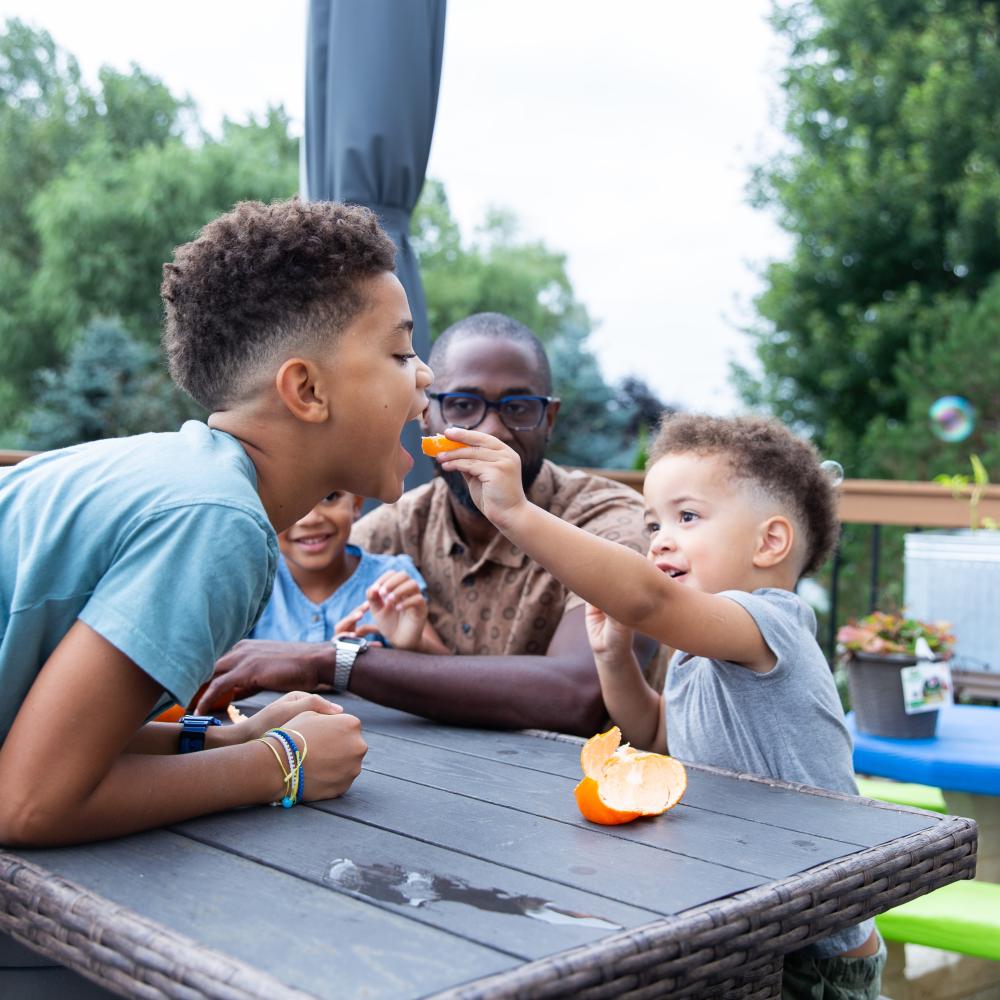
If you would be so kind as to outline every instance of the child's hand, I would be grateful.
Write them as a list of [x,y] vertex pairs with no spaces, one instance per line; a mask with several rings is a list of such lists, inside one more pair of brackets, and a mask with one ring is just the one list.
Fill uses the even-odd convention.
[[413,650],[419,649],[424,627],[427,621],[428,608],[417,581],[402,571],[387,571],[366,592],[368,606],[376,625],[363,626],[356,630],[359,635],[381,633],[394,648]]
[[341,714],[343,710],[341,706],[331,703],[321,696],[300,691],[294,691],[285,694],[252,716],[231,726],[235,742],[248,742],[261,736],[270,729],[282,727],[294,717],[306,711],[327,715]]
[[361,735],[361,723],[355,716],[343,713],[333,714],[306,711],[295,716],[282,727],[289,731],[294,730],[304,739],[305,747],[293,734],[300,751],[308,749],[302,768],[304,801],[313,801],[337,797],[346,791],[360,772],[363,758],[368,748]]
[[519,507],[527,503],[522,483],[520,458],[512,449],[495,437],[481,432],[457,428],[448,428],[446,434],[450,439],[461,442],[468,447],[443,452],[436,457],[443,470],[460,472],[464,476],[473,500],[484,515],[501,529]]
[[585,622],[589,643],[596,658],[603,658],[611,660],[619,660],[628,655],[632,655],[633,630],[625,626],[608,616],[599,608],[586,604]]

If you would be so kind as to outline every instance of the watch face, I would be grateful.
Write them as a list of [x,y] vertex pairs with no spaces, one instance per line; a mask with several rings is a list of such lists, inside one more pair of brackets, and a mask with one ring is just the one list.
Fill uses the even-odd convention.
[[352,636],[339,637],[339,642],[353,645],[362,646],[366,645],[366,640],[360,637]]

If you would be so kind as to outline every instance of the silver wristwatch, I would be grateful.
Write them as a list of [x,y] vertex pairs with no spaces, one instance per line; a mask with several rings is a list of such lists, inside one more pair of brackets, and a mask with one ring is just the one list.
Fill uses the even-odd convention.
[[366,639],[354,636],[341,636],[334,639],[333,643],[335,647],[335,665],[333,679],[333,688],[335,692],[342,692],[347,690],[354,663],[357,657],[367,649],[369,644]]

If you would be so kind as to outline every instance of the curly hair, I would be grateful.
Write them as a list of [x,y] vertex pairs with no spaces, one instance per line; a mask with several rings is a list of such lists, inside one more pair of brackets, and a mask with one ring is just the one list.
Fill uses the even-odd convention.
[[647,470],[666,454],[683,453],[725,456],[734,475],[758,488],[766,495],[784,506],[806,536],[800,576],[816,571],[834,549],[839,533],[834,486],[821,467],[818,454],[812,444],[797,437],[784,425],[776,420],[748,417],[726,418],[695,414],[665,414],[649,450]]
[[329,202],[306,203],[295,199],[274,203],[242,202],[204,227],[196,239],[175,249],[173,262],[164,265],[161,291],[166,317],[162,342],[173,381],[211,412],[244,398],[258,386],[268,366],[279,362],[281,350],[317,345],[338,333],[367,305],[362,282],[395,268],[395,245],[381,228],[374,213],[365,208]]

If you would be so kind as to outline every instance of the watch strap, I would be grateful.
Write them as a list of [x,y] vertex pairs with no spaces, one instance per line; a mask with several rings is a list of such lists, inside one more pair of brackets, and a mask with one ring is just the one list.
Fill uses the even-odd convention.
[[358,656],[367,649],[368,645],[367,641],[362,639],[338,639],[334,641],[335,653],[335,662],[333,680],[333,688],[335,692],[347,692],[354,663]]
[[179,741],[178,753],[184,753],[199,752],[204,750],[207,730],[210,726],[221,726],[220,720],[212,716],[186,715],[181,718],[181,729]]

